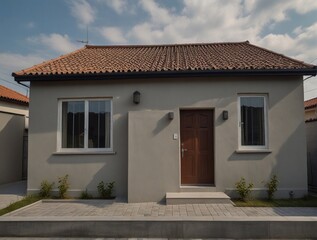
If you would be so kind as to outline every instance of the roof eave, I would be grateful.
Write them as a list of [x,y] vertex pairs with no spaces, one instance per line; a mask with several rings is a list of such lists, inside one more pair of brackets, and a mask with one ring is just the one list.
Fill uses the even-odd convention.
[[143,72],[122,72],[100,73],[91,73],[69,74],[46,74],[38,75],[18,75],[14,73],[12,75],[15,79],[15,81],[20,82],[56,80],[90,80],[101,80],[114,79],[137,78],[149,78],[162,77],[166,78],[171,77],[191,77],[216,76],[257,76],[262,75],[266,76],[271,75],[295,75],[306,76],[304,75],[316,76],[317,72],[317,68],[313,68],[309,69],[274,69],[256,70],[252,69],[244,70],[197,70],[175,71],[165,71]]
[[5,97],[1,96],[0,97],[0,101],[12,103],[25,106],[29,106],[29,102],[24,101],[10,98]]

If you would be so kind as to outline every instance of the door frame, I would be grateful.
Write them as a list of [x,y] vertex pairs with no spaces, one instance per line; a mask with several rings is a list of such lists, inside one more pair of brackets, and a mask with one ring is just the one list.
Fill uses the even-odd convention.
[[[215,187],[216,185],[217,174],[216,170],[215,151],[215,108],[213,107],[181,107],[183,108],[179,108],[178,114],[179,118],[178,121],[178,125],[179,139],[178,145],[179,165],[179,187],[181,188],[200,187]],[[194,185],[182,185],[181,178],[181,131],[180,127],[181,125],[181,116],[180,112],[182,111],[186,111],[187,110],[198,110],[196,111],[203,110],[212,111],[213,115],[212,131],[213,149],[213,154],[214,174],[214,184]]]

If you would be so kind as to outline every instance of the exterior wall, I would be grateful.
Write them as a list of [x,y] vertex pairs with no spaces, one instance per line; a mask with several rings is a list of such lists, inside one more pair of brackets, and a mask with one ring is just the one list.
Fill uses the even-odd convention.
[[2,112],[0,112],[0,184],[18,181],[22,179],[22,163],[23,141],[23,137],[25,126],[25,116]]
[[308,183],[311,188],[315,190],[317,190],[317,121],[309,121],[311,122],[306,122],[307,143],[308,171]]
[[16,114],[27,116],[28,116],[28,106],[22,105],[17,104],[8,102],[0,101],[0,112],[4,112]]
[[317,109],[315,108],[311,109],[305,110],[305,120],[316,119],[317,117]]
[[[200,78],[170,79],[118,80],[71,82],[31,82],[31,88],[29,153],[28,192],[38,191],[41,180],[57,181],[58,177],[66,174],[70,176],[71,191],[74,195],[87,188],[91,192],[96,191],[97,184],[101,181],[116,181],[117,196],[128,197],[129,202],[142,201],[158,201],[164,198],[167,191],[182,191],[180,184],[180,165],[179,140],[173,140],[173,133],[179,134],[179,110],[183,108],[213,108],[215,115],[215,187],[210,191],[224,191],[231,193],[241,176],[254,183],[256,196],[265,194],[264,181],[268,180],[272,174],[277,174],[279,181],[279,190],[276,197],[288,197],[289,191],[294,191],[297,197],[307,193],[307,170],[302,77],[262,77]],[[56,154],[58,107],[58,98],[80,98],[83,97],[113,97],[113,138],[115,155],[77,154]],[[268,94],[268,136],[270,153],[237,153],[238,145],[238,113],[237,98],[239,93],[253,93]],[[133,104],[132,95],[137,90],[141,93],[141,104]],[[229,110],[229,120],[222,121],[222,110]],[[175,118],[170,121],[166,121],[166,113],[174,111]]]

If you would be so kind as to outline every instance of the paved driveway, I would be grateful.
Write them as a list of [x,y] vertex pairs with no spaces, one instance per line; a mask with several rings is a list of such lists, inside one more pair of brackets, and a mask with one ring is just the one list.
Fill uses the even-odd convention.
[[187,218],[198,217],[285,217],[296,216],[317,217],[317,208],[308,208],[270,207],[259,207],[255,208],[251,207],[235,207],[231,204],[195,204],[173,205],[168,205],[151,202],[145,203],[133,203],[117,202],[101,200],[45,200],[31,206],[5,215],[5,216],[24,217],[75,217],[79,216],[96,217],[100,217],[104,216],[111,217],[166,217],[170,218],[177,217],[183,217]]
[[0,209],[7,207],[9,204],[20,200],[25,196],[26,196],[26,181],[18,181],[20,182],[16,182],[0,185]]

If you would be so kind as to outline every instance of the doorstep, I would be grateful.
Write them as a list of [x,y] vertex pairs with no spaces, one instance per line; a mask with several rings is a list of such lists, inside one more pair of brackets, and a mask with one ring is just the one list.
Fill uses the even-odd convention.
[[223,192],[167,192],[166,195],[166,205],[185,204],[232,204],[230,197]]

